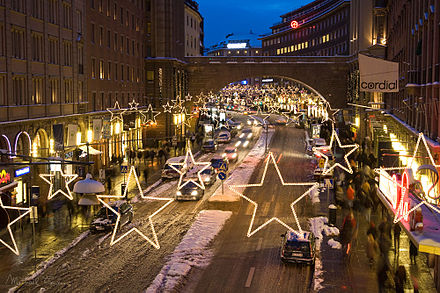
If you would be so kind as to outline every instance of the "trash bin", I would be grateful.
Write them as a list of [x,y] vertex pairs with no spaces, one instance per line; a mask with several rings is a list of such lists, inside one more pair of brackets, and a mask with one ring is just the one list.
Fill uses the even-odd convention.
[[123,183],[121,185],[121,195],[124,195],[126,187],[126,185],[127,184]]
[[336,216],[337,208],[334,204],[330,204],[328,208],[329,208],[329,225],[334,225],[332,226],[336,225]]

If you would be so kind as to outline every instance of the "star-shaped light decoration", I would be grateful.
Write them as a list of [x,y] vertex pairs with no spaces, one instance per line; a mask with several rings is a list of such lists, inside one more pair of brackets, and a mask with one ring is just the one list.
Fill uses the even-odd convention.
[[129,103],[129,108],[130,106],[129,110],[132,111],[137,111],[138,109],[139,103],[137,103],[133,98],[132,102]]
[[158,111],[154,111],[152,106],[153,105],[149,104],[146,110],[139,111],[142,116],[143,120],[142,122],[145,124],[157,124],[156,117],[162,113]]
[[[260,106],[258,106],[257,109],[257,111],[255,115],[250,115],[251,117],[255,119],[255,121],[261,125],[265,125],[267,124],[267,120],[271,115],[272,114],[267,114],[263,112]],[[257,115],[263,116],[262,122],[258,119]]]
[[188,93],[185,97],[185,101],[188,102],[190,102],[192,100],[192,96],[189,94]]
[[[123,114],[128,110],[124,109],[121,109],[119,104],[117,100],[113,108],[107,108],[107,111],[110,112],[111,116],[110,121],[111,122],[114,120],[121,120],[119,121],[123,122]],[[121,111],[121,110],[123,111],[116,115],[115,115],[114,111]]]
[[[248,184],[236,185],[232,185],[228,186],[232,191],[249,202],[254,205],[254,209],[250,224],[247,233],[247,237],[250,237],[266,226],[272,222],[277,222],[300,237],[304,234],[300,224],[294,207],[296,204],[313,190],[319,187],[318,183],[309,182],[299,183],[286,183],[284,180],[278,167],[278,165],[272,152],[269,153],[266,159],[266,162],[263,173],[260,183]],[[253,229],[255,219],[258,208],[259,207],[257,203],[246,196],[241,192],[236,189],[241,188],[263,187],[268,167],[270,162],[272,162],[276,170],[279,179],[282,186],[310,186],[308,189],[290,204],[290,207],[297,226],[298,227],[298,231],[294,229],[283,221],[276,217],[272,217],[259,226],[257,228]],[[275,183],[273,182],[268,183],[272,185]]]
[[[64,174],[63,171],[55,171],[54,173],[46,174],[40,174],[39,176],[46,182],[50,185],[50,186],[47,199],[49,200],[56,196],[56,195],[61,194],[68,198],[68,199],[73,200],[73,197],[70,189],[69,186],[78,176],[77,174]],[[67,191],[67,193],[65,192],[61,189],[59,189],[54,192],[53,187],[53,179],[55,176],[55,172],[60,172],[62,177],[63,178],[65,183],[64,184],[65,188]]]
[[193,117],[193,114],[188,112],[187,108],[183,106],[180,110],[182,111],[178,114],[184,115],[185,119],[182,122],[182,124],[186,125],[187,127],[191,127],[190,122]]
[[329,120],[333,123],[336,123],[336,115],[342,110],[337,108],[332,108],[329,102],[326,102],[326,106],[327,116],[324,116],[322,120],[321,119],[321,123],[323,123]]
[[291,125],[289,124],[296,122],[294,121],[298,121],[298,118],[303,114],[301,113],[293,114],[293,116],[294,118],[291,117],[292,113],[293,112],[288,113],[290,112],[283,112],[281,115],[286,118],[286,126]]
[[[354,173],[348,160],[348,157],[359,147],[357,144],[347,145],[342,145],[340,141],[339,137],[335,130],[333,130],[329,146],[317,147],[313,148],[314,153],[322,156],[325,160],[322,174],[325,175],[329,173],[333,168],[339,167],[350,174]],[[330,167],[329,166],[329,157],[326,153],[332,150],[335,140],[338,144],[339,148],[344,149],[349,149],[344,156],[344,160],[346,163],[346,167],[337,162]]]
[[159,213],[172,203],[175,200],[171,198],[152,197],[146,196],[142,196],[142,198],[150,200],[156,200],[165,202],[165,204],[163,205],[153,213],[148,216],[149,225],[152,231],[153,239],[148,237],[136,227],[133,227],[126,232],[120,236],[116,238],[116,235],[120,225],[121,214],[109,205],[105,200],[106,199],[120,200],[124,198],[124,196],[108,195],[97,195],[97,199],[107,208],[112,212],[117,215],[117,219],[113,230],[110,245],[112,246],[133,232],[138,234],[155,248],[160,249],[160,245],[154,226],[152,218]]
[[167,113],[172,113],[173,106],[170,105],[168,101],[165,105],[162,105],[164,109],[164,112]]
[[132,179],[132,173],[135,180],[136,186],[138,188],[139,194],[140,197],[143,198],[143,191],[140,184],[139,178],[136,172],[136,168],[133,166],[131,166],[127,181],[123,196],[126,197],[128,193],[128,187],[130,186],[130,182]]
[[0,196],[0,207],[5,210],[6,213],[7,213],[8,219],[9,221],[9,215],[6,210],[21,211],[25,211],[16,218],[13,221],[9,222],[6,228],[10,237],[12,241],[12,246],[6,243],[4,240],[0,239],[0,243],[4,245],[15,254],[18,256],[19,255],[19,251],[15,240],[14,234],[12,233],[11,226],[31,212],[31,208],[8,206],[4,205],[3,202]]
[[[212,165],[210,162],[196,162],[192,153],[189,141],[188,139],[187,144],[187,150],[185,158],[182,163],[170,163],[170,167],[180,174],[178,185],[178,190],[179,190],[190,182],[193,183],[199,187],[204,190],[205,186],[203,181],[201,177],[201,173]],[[192,180],[193,177],[189,177],[186,175],[196,175],[198,180]],[[190,178],[182,184],[183,180],[185,177]]]
[[183,101],[180,95],[178,96],[177,96],[175,100],[171,100],[171,102],[174,104],[172,105],[173,109],[177,112],[180,112],[184,107],[183,103],[184,105],[184,99]]
[[[417,142],[412,156],[407,162],[407,166],[405,167],[378,168],[374,170],[380,174],[389,174],[381,171],[395,171],[407,169],[414,170],[415,160],[421,142],[422,142],[427,152],[432,168],[439,169],[440,165],[436,164],[429,147],[427,143],[423,133],[419,133]],[[414,211],[422,205],[426,206],[430,209],[440,214],[440,210],[427,201],[426,198],[421,198],[421,201],[411,209],[407,209],[403,203],[403,199],[404,193],[401,194],[400,204],[397,208],[394,219],[394,223],[400,222],[403,218],[407,219],[409,214]],[[406,188],[401,184],[397,182],[397,184],[401,190]],[[389,181],[394,179],[390,176],[385,176]],[[426,196],[429,197],[429,190]]]

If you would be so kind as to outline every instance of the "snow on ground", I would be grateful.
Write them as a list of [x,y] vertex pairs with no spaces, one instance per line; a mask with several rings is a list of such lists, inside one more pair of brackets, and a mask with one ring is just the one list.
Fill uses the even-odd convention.
[[[265,132],[262,132],[261,136],[253,148],[239,166],[236,167],[232,172],[228,174],[228,179],[226,179],[224,183],[226,186],[224,186],[224,194],[222,194],[222,188],[220,185],[210,198],[208,202],[233,202],[237,201],[241,198],[227,187],[227,186],[237,184],[247,184],[254,171],[254,170],[265,156],[265,152],[266,136]],[[267,145],[270,145],[275,129],[269,129],[267,135]]]
[[328,245],[332,247],[334,249],[341,249],[342,247],[341,243],[337,241],[332,238],[328,240]]
[[324,280],[322,278],[323,271],[322,266],[321,258],[319,253],[323,237],[322,233],[329,220],[325,217],[315,217],[309,219],[310,229],[313,233],[316,238],[316,242],[315,246],[317,253],[315,261],[315,269],[313,279],[313,287],[314,291],[318,291],[324,288],[321,284]]
[[[34,279],[40,275],[57,260],[61,257],[68,251],[75,246],[81,241],[87,237],[90,233],[89,229],[79,235],[77,238],[72,241],[69,245],[55,253],[51,258],[42,263],[38,265],[37,270],[37,271],[20,282],[20,284],[34,280]],[[19,288],[20,286],[17,286],[12,288],[8,291],[9,293],[16,292]]]
[[208,248],[213,239],[221,230],[225,223],[233,213],[229,211],[209,210],[203,210],[198,215],[195,221],[184,237],[181,242],[170,256],[168,261],[162,268],[160,272],[150,286],[146,291],[147,293],[158,292],[173,292],[183,285],[188,275],[193,267],[206,267],[210,262],[214,252]]
[[319,194],[320,192],[318,188],[314,188],[314,190],[313,188],[309,194],[310,198],[311,198],[312,204],[315,204],[320,202]]
[[324,231],[323,231],[326,237],[327,236],[338,236],[339,234],[339,230],[338,228],[333,226],[329,226],[325,225],[324,227]]

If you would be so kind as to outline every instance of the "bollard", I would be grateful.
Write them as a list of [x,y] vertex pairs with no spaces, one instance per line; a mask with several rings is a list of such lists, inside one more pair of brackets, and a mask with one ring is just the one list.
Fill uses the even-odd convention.
[[336,225],[336,216],[337,208],[334,204],[330,204],[328,208],[329,208],[329,225],[333,226]]

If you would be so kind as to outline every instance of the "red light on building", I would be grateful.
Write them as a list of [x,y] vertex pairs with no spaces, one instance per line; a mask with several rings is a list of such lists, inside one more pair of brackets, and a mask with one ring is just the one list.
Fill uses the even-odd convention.
[[299,27],[299,25],[297,21],[296,20],[292,20],[294,21],[291,21],[290,25],[292,29],[295,29]]

